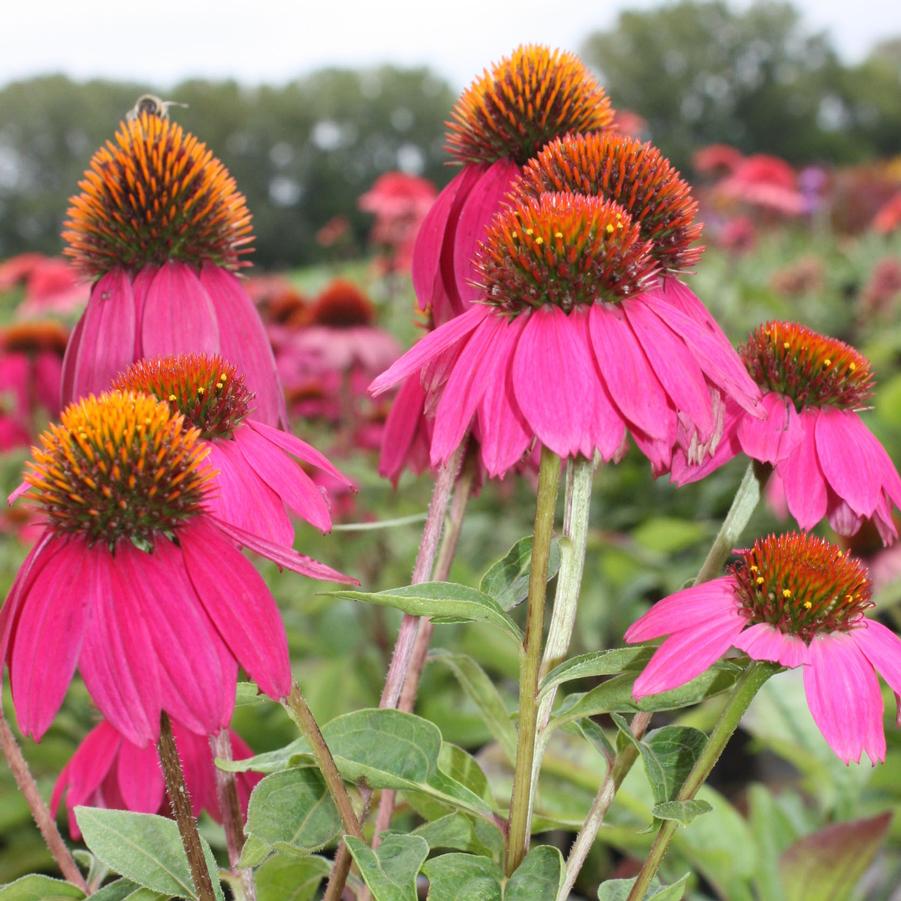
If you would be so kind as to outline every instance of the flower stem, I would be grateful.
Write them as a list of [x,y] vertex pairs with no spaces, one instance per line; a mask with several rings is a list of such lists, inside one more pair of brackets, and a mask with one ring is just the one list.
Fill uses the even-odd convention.
[[[691,800],[705,782],[719,759],[726,745],[738,727],[741,719],[759,689],[780,668],[777,664],[757,662],[752,662],[739,677],[725,706],[705,746],[676,796],[677,801]],[[640,901],[644,898],[651,881],[656,874],[678,826],[678,821],[666,820],[661,825],[646,859],[626,901]]]
[[168,799],[182,839],[196,893],[200,901],[214,901],[215,897],[210,874],[203,850],[185,783],[181,760],[175,742],[169,717],[164,711],[161,715],[158,752],[166,786]]
[[302,733],[309,742],[329,792],[341,818],[345,833],[362,839],[362,831],[344,783],[322,733],[297,683],[295,683],[287,700],[288,709]]
[[51,854],[65,879],[87,894],[88,886],[66,845],[48,808],[38,789],[37,785],[21,750],[11,730],[0,704],[0,746],[15,781],[26,801],[36,824]]
[[[215,775],[217,798],[225,832],[229,863],[232,869],[240,879],[246,901],[255,901],[255,890],[252,869],[239,867],[238,863],[245,841],[243,817],[237,787],[235,774],[216,767]],[[213,757],[229,761],[233,759],[231,739],[228,729],[224,729],[209,738]]]
[[529,812],[531,804],[533,765],[538,712],[537,697],[541,663],[545,604],[546,600],[548,561],[553,530],[560,473],[560,458],[544,446],[541,455],[528,593],[526,626],[520,668],[519,717],[517,747],[505,858],[506,874],[512,874],[526,855],[529,843]]

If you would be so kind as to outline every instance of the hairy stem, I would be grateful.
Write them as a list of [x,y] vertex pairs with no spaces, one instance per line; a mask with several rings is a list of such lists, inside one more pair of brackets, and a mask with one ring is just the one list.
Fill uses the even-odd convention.
[[537,697],[542,655],[544,612],[546,599],[548,562],[553,531],[560,472],[560,459],[555,453],[542,447],[527,604],[526,625],[520,667],[519,716],[517,746],[505,857],[505,868],[508,875],[513,873],[527,853],[529,842],[529,814],[532,790],[532,775],[538,714]]
[[169,717],[164,711],[161,715],[158,753],[165,780],[168,799],[182,839],[196,893],[200,901],[214,901],[215,897],[212,882],[186,787],[181,760],[175,742]]
[[66,845],[50,812],[38,789],[37,785],[16,739],[11,730],[0,704],[0,746],[15,781],[26,801],[36,824],[51,854],[65,879],[87,894],[88,886]]

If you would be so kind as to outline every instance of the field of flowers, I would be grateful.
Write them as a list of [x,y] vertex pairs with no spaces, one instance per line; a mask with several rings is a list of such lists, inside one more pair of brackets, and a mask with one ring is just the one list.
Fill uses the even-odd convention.
[[0,623],[4,663],[0,837],[0,901],[39,898],[340,898],[411,899],[895,899],[901,876],[901,744],[894,692],[901,692],[901,517],[901,161],[796,170],[775,156],[745,156],[724,143],[703,149],[683,180],[651,144],[640,117],[617,110],[575,57],[527,47],[475,82],[455,107],[447,145],[461,172],[441,193],[428,180],[386,172],[358,202],[373,222],[369,257],[346,259],[339,216],[316,236],[333,262],[267,274],[252,267],[250,214],[228,171],[151,98],[138,106],[74,191],[59,258],[30,253],[0,262],[0,476],[12,503],[0,512],[0,580],[9,591]]

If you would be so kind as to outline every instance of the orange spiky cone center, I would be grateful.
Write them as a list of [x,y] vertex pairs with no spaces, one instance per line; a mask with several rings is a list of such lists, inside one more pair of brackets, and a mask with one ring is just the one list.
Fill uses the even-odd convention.
[[80,185],[81,193],[71,199],[63,236],[67,244],[65,251],[81,273],[94,279],[118,266],[135,272],[143,266],[177,260],[198,265],[207,261],[232,270],[240,267],[252,241],[251,218],[244,198],[226,169],[205,145],[174,122],[144,112],[136,119],[121,123],[113,141],[108,141],[94,155]]
[[6,352],[34,354],[42,352],[51,352],[60,356],[64,354],[68,338],[67,330],[59,323],[47,321],[48,322],[27,322],[17,323],[6,328],[0,335],[0,344]]
[[808,642],[816,635],[848,630],[858,622],[866,609],[871,606],[871,586],[866,569],[860,561],[849,556],[838,547],[818,537],[798,532],[758,539],[752,548],[738,552],[741,562],[733,569],[737,598],[750,623],[769,623],[784,633],[795,635]]
[[567,135],[551,142],[525,165],[521,181],[513,187],[516,197],[534,197],[546,192],[568,191],[589,195],[598,195],[620,203],[639,226],[642,237],[652,243],[652,254],[664,272],[680,272],[696,264],[704,250],[696,244],[703,226],[695,221],[698,207],[689,186],[662,153],[653,145],[613,132]]
[[872,393],[874,380],[870,362],[852,347],[836,339],[822,335],[802,325],[790,322],[770,321],[754,330],[739,352],[750,374],[761,388],[782,394],[791,399],[799,411],[807,407],[833,406],[842,409],[854,409],[866,404]]
[[199,513],[213,472],[202,463],[208,451],[196,429],[186,428],[180,415],[173,414],[168,405],[144,394],[114,391],[82,399],[63,410],[60,424],[53,424],[39,437],[39,445],[32,449],[32,458],[26,465],[25,481],[32,487],[31,494],[56,532],[84,535],[90,544],[101,542],[113,549],[121,538],[149,550],[159,534],[171,535],[177,527]]
[[248,414],[252,396],[237,368],[217,355],[191,354],[135,362],[117,377],[111,386],[115,389],[148,394],[169,405],[174,415],[182,415],[187,425],[197,429],[205,440],[231,437]]
[[375,308],[367,296],[353,283],[344,279],[334,279],[319,296],[310,312],[310,324],[339,329],[371,325],[375,318]]
[[616,302],[637,293],[655,276],[656,266],[629,215],[616,203],[599,198],[570,194],[543,194],[538,198],[505,208],[495,216],[489,226],[475,261],[485,302],[511,314],[552,303],[568,313],[576,307],[601,301]]
[[537,45],[526,45],[519,48],[477,78],[461,95],[452,112],[448,127],[447,149],[461,163],[491,163],[507,157],[522,165],[550,140],[568,132],[592,131],[604,128],[612,122],[613,110],[605,92],[579,58],[573,54]]

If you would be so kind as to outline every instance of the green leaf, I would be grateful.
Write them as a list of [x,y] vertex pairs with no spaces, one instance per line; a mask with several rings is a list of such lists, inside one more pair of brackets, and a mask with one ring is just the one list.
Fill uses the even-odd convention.
[[766,787],[755,784],[748,789],[749,812],[748,820],[753,833],[758,854],[758,859],[754,875],[754,881],[758,897],[763,901],[780,901],[783,895],[779,870],[779,861],[782,854],[798,837],[798,830],[784,810]]
[[588,718],[583,718],[574,722],[569,728],[574,728],[608,763],[615,757],[616,751],[603,729],[595,721]]
[[85,897],[84,893],[76,887],[65,881],[38,874],[31,874],[22,877],[11,883],[0,887],[0,900],[5,901],[68,901],[68,899],[81,899]]
[[352,836],[345,837],[348,847],[375,901],[417,901],[416,878],[429,852],[428,842],[419,835],[384,833],[378,848],[374,850],[365,842]]
[[650,550],[669,555],[696,545],[707,534],[704,525],[696,521],[667,516],[650,517],[633,530],[632,537],[636,543]]
[[327,593],[330,595],[382,606],[390,606],[415,616],[429,616],[437,623],[484,622],[499,626],[520,641],[522,633],[513,621],[492,597],[468,586],[446,582],[427,582],[420,584],[374,593],[345,590]]
[[474,659],[464,654],[455,654],[437,648],[429,654],[429,659],[443,664],[451,669],[463,689],[476,705],[483,720],[510,760],[515,759],[516,732],[505,704],[491,679]]
[[641,744],[640,748],[654,795],[655,801],[659,804],[673,800],[676,796],[707,742],[706,733],[692,727],[678,726],[665,726],[649,734]]
[[254,682],[240,681],[237,685],[235,707],[237,708],[255,706],[270,700],[260,693],[258,686]]
[[[479,590],[493,598],[501,608],[508,611],[523,601],[527,597],[530,571],[533,536],[527,536],[518,540],[503,557],[493,563],[480,579]],[[548,565],[548,582],[556,576],[560,565],[560,553],[559,542],[555,539],[551,544]]]
[[561,853],[557,848],[547,845],[540,845],[531,850],[509,879],[504,892],[504,901],[544,901],[555,898],[562,882],[564,863]]
[[434,858],[426,862],[422,869],[430,882],[428,901],[458,901],[462,899],[469,901],[502,901],[502,883],[503,873],[499,866],[487,857],[458,853],[451,853]]
[[[153,891],[181,898],[196,899],[196,895],[187,859],[181,841],[177,824],[172,820],[161,816],[87,807],[76,807],[75,812],[78,825],[88,848],[111,869],[137,884]],[[207,842],[201,835],[201,841],[217,899],[224,899],[219,881],[217,865]]]
[[[662,885],[656,877],[652,881],[643,901],[679,901],[683,897],[690,874],[688,873],[676,882],[666,886]],[[637,877],[636,878],[607,880],[598,887],[598,901],[626,901]]]
[[697,817],[712,810],[712,806],[706,801],[694,799],[682,801],[674,800],[656,804],[652,809],[654,817],[664,820],[674,820],[683,825],[688,825]]
[[299,857],[293,854],[276,854],[269,859],[254,872],[257,901],[311,901],[316,896],[320,883],[329,875],[330,863],[325,858],[314,856]]
[[318,770],[312,767],[297,767],[266,776],[254,789],[249,802],[247,820],[247,840],[253,845],[242,854],[242,862],[248,865],[259,862],[266,856],[266,852],[278,843],[309,852],[319,849],[335,838],[341,832],[341,820]]
[[800,839],[783,854],[780,865],[785,901],[844,901],[852,896],[852,892],[886,838],[892,817],[890,812],[875,817],[836,824]]
[[169,894],[159,893],[145,887],[140,886],[130,880],[122,878],[105,886],[90,896],[92,901],[169,901]]
[[542,696],[553,688],[568,681],[585,678],[614,675],[630,670],[640,671],[651,658],[655,648],[643,646],[618,648],[597,652],[586,653],[564,661],[549,672],[541,682],[539,691]]

